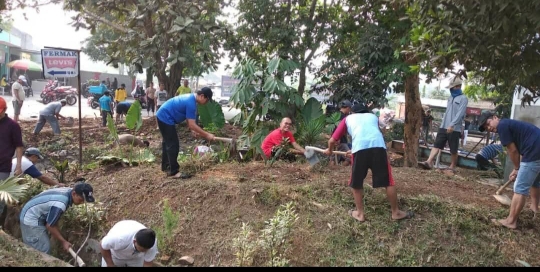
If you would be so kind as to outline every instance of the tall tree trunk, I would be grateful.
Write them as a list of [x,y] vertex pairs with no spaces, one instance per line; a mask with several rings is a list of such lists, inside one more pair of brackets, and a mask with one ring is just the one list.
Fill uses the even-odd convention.
[[166,91],[167,91],[168,95],[169,98],[174,97],[175,93],[179,86],[180,86],[182,77],[182,73],[184,69],[183,65],[179,62],[178,62],[173,65],[170,68],[169,76],[167,76],[166,72],[163,70],[159,70],[156,74],[157,77],[159,81],[159,83],[163,83]]
[[404,139],[405,148],[404,167],[417,167],[419,142],[421,121],[421,114],[422,108],[419,89],[419,74],[415,73],[408,76],[405,81],[405,116]]
[[152,67],[148,67],[146,70],[146,78],[145,87],[148,87],[153,80],[154,72],[153,74],[154,69]]
[[306,65],[308,64],[302,64],[300,70],[299,80],[298,91],[299,95],[302,96],[305,90],[306,82],[306,72],[307,68]]

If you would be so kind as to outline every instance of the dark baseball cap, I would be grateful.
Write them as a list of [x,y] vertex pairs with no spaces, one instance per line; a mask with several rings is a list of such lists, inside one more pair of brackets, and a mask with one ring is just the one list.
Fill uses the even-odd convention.
[[365,113],[369,112],[369,111],[366,105],[362,103],[358,103],[358,104],[353,105],[351,110],[355,113]]
[[488,119],[492,118],[495,114],[491,112],[487,111],[487,112],[482,113],[478,120],[479,120],[478,122],[479,126],[479,130],[480,132],[484,132],[485,131],[485,127],[484,127]]
[[39,157],[39,159],[43,159],[44,158],[40,152],[38,148],[32,147],[30,148],[28,148],[24,153],[26,156],[35,155]]
[[208,101],[212,100],[213,93],[211,89],[208,87],[204,87],[199,91],[197,91],[198,96],[199,95],[202,94],[207,98],[210,100]]
[[74,187],[73,191],[74,190],[78,195],[80,195],[84,197],[86,202],[94,202],[95,200],[93,196],[93,189],[91,185],[85,182],[78,182]]
[[341,102],[340,105],[341,108],[345,108],[349,107],[350,108],[352,107],[352,103],[348,100],[345,100]]

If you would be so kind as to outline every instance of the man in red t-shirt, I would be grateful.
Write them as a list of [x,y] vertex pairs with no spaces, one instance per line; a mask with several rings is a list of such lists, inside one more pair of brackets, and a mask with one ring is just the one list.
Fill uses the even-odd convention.
[[261,148],[268,159],[272,158],[275,154],[275,147],[280,145],[284,139],[288,139],[289,143],[295,148],[288,151],[299,154],[304,154],[305,150],[304,148],[297,144],[292,133],[291,134],[290,130],[292,126],[292,122],[290,118],[284,117],[280,123],[280,127],[274,130],[266,136],[261,145]]

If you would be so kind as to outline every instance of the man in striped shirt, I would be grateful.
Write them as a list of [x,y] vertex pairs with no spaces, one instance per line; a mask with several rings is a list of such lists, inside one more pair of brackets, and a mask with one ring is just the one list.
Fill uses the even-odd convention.
[[50,252],[50,239],[47,233],[48,232],[61,243],[64,250],[68,251],[72,244],[67,241],[62,235],[57,224],[63,213],[72,205],[79,205],[88,202],[94,202],[93,189],[90,184],[83,182],[79,182],[72,188],[57,188],[46,190],[29,200],[23,207],[20,213],[20,225],[23,242],[37,250],[49,254]]
[[[501,144],[491,144],[482,148],[476,156],[476,158],[477,166],[478,170],[489,170],[493,168],[496,168],[498,163],[497,158],[498,154],[503,152],[503,149]],[[488,162],[491,160],[493,163]]]

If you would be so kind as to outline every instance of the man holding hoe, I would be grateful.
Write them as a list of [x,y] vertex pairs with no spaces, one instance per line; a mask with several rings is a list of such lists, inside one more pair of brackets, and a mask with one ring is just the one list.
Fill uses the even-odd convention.
[[367,107],[360,102],[352,107],[352,114],[343,119],[328,142],[328,147],[324,153],[331,156],[334,147],[341,137],[348,132],[352,138],[351,160],[352,170],[351,178],[349,185],[352,189],[355,202],[356,210],[350,210],[348,214],[361,223],[366,221],[364,210],[363,197],[363,184],[369,169],[372,173],[373,188],[386,188],[386,192],[391,208],[391,216],[392,220],[411,219],[415,214],[411,211],[403,211],[399,209],[398,204],[397,192],[391,171],[391,167],[387,156],[386,145],[381,131],[379,127],[379,121],[375,114],[370,113]]
[[517,229],[517,220],[526,202],[527,197],[530,193],[531,199],[530,209],[536,214],[540,203],[540,129],[532,124],[522,121],[507,119],[499,119],[495,114],[488,112],[484,112],[479,119],[479,131],[483,132],[486,130],[493,133],[498,133],[500,138],[501,144],[507,148],[508,156],[513,164],[514,168],[509,177],[510,180],[515,179],[514,188],[514,194],[512,198],[509,215],[504,219],[491,219],[497,225],[512,229]]

